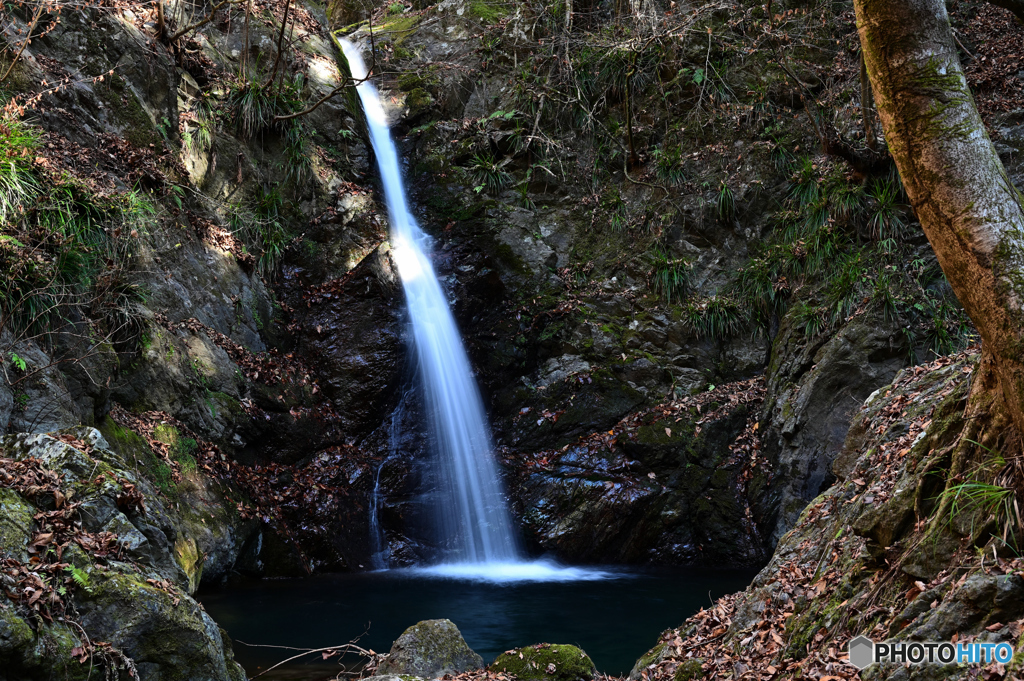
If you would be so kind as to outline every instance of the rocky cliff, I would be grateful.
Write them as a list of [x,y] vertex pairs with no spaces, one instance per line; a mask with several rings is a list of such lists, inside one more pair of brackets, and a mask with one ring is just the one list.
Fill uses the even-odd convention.
[[978,355],[959,355],[900,372],[893,383],[874,392],[857,411],[845,442],[831,469],[837,481],[803,510],[793,529],[781,538],[773,557],[746,591],[722,599],[678,628],[663,633],[656,647],[639,660],[630,678],[704,678],[715,673],[738,678],[749,670],[792,677],[821,675],[839,678],[1018,678],[1021,661],[1019,653],[1008,665],[991,661],[975,666],[872,664],[861,674],[846,662],[846,644],[857,635],[866,635],[874,640],[917,641],[1008,642],[1019,649],[1024,625],[1022,565],[1013,548],[1020,530],[1002,508],[983,503],[969,491],[1003,463],[997,449],[974,444],[981,413],[964,413]]

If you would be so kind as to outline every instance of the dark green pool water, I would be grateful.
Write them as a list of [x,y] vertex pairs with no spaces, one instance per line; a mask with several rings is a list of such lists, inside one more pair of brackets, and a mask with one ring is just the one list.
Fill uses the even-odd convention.
[[[309,648],[336,645],[361,637],[358,645],[384,653],[405,628],[423,619],[448,618],[456,623],[469,645],[489,663],[506,649],[541,642],[576,644],[587,652],[601,672],[613,675],[627,674],[637,658],[653,646],[662,630],[680,625],[685,619],[720,596],[745,588],[755,573],[720,570],[624,571],[609,567],[606,579],[560,582],[524,582],[500,584],[429,577],[403,571],[320,576],[301,580],[264,580],[201,593],[199,598],[212,617],[234,638],[236,657],[251,675],[293,654],[283,649],[248,647],[244,643]],[[323,664],[289,669],[288,678],[330,678],[339,668],[332,659],[333,671]]]

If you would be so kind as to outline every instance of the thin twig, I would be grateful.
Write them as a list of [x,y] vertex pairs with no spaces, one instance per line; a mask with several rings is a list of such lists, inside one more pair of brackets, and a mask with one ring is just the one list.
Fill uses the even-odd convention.
[[33,31],[36,27],[43,11],[43,6],[40,4],[27,29],[25,38],[22,42],[20,49],[14,57],[9,67],[0,79],[0,83],[7,79],[27,47],[31,40]]
[[[375,655],[368,650],[352,644],[345,644],[341,646],[333,646],[314,649],[310,649],[279,662],[250,678],[255,679],[280,666],[310,654],[334,651],[355,652],[361,655],[372,658]],[[253,646],[256,647],[271,647],[278,648],[284,646]]]
[[215,5],[203,19],[188,26],[178,31],[167,40],[172,43],[182,36],[196,29],[200,28],[213,20],[217,11],[221,10],[225,5],[232,4],[237,4],[244,0],[223,0]]

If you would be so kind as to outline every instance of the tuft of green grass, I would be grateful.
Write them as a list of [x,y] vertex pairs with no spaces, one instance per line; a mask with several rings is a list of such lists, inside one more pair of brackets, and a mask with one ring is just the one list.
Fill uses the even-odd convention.
[[26,211],[42,190],[42,186],[32,171],[31,159],[39,144],[39,134],[37,130],[20,121],[13,119],[0,119],[0,224],[5,225],[9,224]]
[[666,252],[657,247],[653,252],[654,260],[650,274],[651,288],[665,297],[667,303],[671,304],[673,299],[680,300],[688,293],[690,286],[690,276],[692,269],[692,262],[684,258],[673,258]]
[[948,523],[952,524],[962,519],[969,519],[972,538],[978,539],[978,533],[991,523],[995,523],[999,533],[1004,543],[1009,543],[1013,534],[1024,526],[1014,490],[997,484],[972,480],[947,487],[940,495],[940,501],[949,503]]
[[698,338],[725,339],[738,335],[747,324],[749,318],[739,302],[729,297],[723,296],[712,296],[704,299],[692,299],[688,301],[683,311],[683,322]]
[[512,160],[508,158],[496,160],[492,154],[486,152],[475,155],[470,163],[470,172],[477,192],[484,190],[491,194],[497,194],[514,183],[514,177],[503,168]]
[[909,208],[901,202],[902,187],[891,181],[879,181],[874,183],[866,193],[871,202],[868,224],[871,237],[878,242],[888,239],[902,240],[905,236],[908,226],[906,216]]
[[278,119],[277,116],[286,116],[300,111],[303,105],[301,93],[305,83],[304,77],[300,72],[291,80],[286,79],[279,83],[267,83],[262,81],[259,74],[253,73],[250,77],[237,79],[232,82],[228,95],[227,103],[236,131],[245,138],[249,139],[270,132],[284,133],[297,123],[297,119]]
[[718,218],[722,223],[730,223],[736,218],[736,206],[734,194],[728,184],[723,180],[720,184],[716,199],[716,206]]
[[669,147],[666,143],[652,151],[655,163],[655,175],[661,181],[670,185],[679,185],[685,182],[686,178],[683,166],[683,155],[681,146]]
[[192,154],[204,153],[212,147],[214,130],[216,125],[214,103],[211,96],[204,91],[195,101],[191,108],[192,120],[186,120],[185,128],[182,134],[183,146]]
[[106,321],[107,331],[124,350],[132,349],[142,329],[130,264],[137,235],[146,230],[157,211],[139,191],[100,197],[70,178],[47,178],[45,184],[30,161],[38,147],[39,132],[24,122],[0,118],[0,266],[6,274],[0,282],[0,327],[16,333],[49,334],[68,320],[85,316]]
[[261,275],[273,275],[286,249],[292,238],[285,226],[287,222],[284,214],[285,202],[279,188],[275,185],[257,185],[252,196],[246,200],[235,204],[229,212],[228,219],[231,230],[240,237],[247,250],[257,257],[257,269]]

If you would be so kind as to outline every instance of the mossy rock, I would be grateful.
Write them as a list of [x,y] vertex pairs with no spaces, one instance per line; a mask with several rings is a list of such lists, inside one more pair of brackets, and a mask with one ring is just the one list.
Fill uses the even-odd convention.
[[408,109],[408,116],[410,119],[418,117],[427,111],[435,103],[433,98],[424,88],[416,88],[408,93],[405,102]]
[[[628,677],[629,681],[638,681],[643,678],[643,673],[647,668],[664,660],[671,653],[671,649],[667,643],[661,641],[654,647],[637,660]],[[665,633],[663,633],[660,639],[665,639]]]
[[182,535],[175,541],[174,550],[176,561],[188,578],[188,593],[194,593],[198,587],[202,576],[203,558],[198,549],[195,541]]
[[34,509],[32,505],[27,502],[14,490],[7,488],[0,488],[0,557],[6,557],[26,561],[28,557],[26,551],[32,530]]
[[672,681],[694,681],[695,679],[702,678],[702,666],[703,662],[699,657],[682,662],[677,668]]
[[11,607],[0,607],[0,664],[5,670],[16,666],[16,663],[30,647],[34,636],[34,632],[28,623],[19,617]]
[[178,443],[180,436],[177,428],[171,425],[165,424],[158,424],[153,432],[154,439],[173,447]]
[[510,673],[521,681],[588,681],[596,675],[597,670],[591,658],[581,649],[573,645],[545,644],[544,643],[504,652],[490,666],[488,671]]
[[417,71],[415,72],[407,73],[400,76],[397,81],[397,85],[400,90],[404,92],[411,92],[419,88],[435,87],[439,84],[437,78],[424,71]]
[[145,575],[95,570],[91,573],[89,590],[79,595],[78,604],[81,625],[96,639],[107,641],[138,663],[146,662],[149,673],[141,678],[158,678],[164,681],[189,681],[197,679],[237,679],[235,663],[226,656],[220,631],[209,615],[186,595],[168,593],[145,581]]
[[484,665],[481,657],[469,648],[455,624],[447,619],[421,621],[405,630],[394,643],[387,658],[378,668],[377,675],[412,675],[428,679],[435,679],[447,674],[454,674],[481,669]]
[[96,425],[98,429],[113,450],[127,462],[148,462],[154,459],[153,453],[145,439],[134,432],[118,424],[108,415]]

